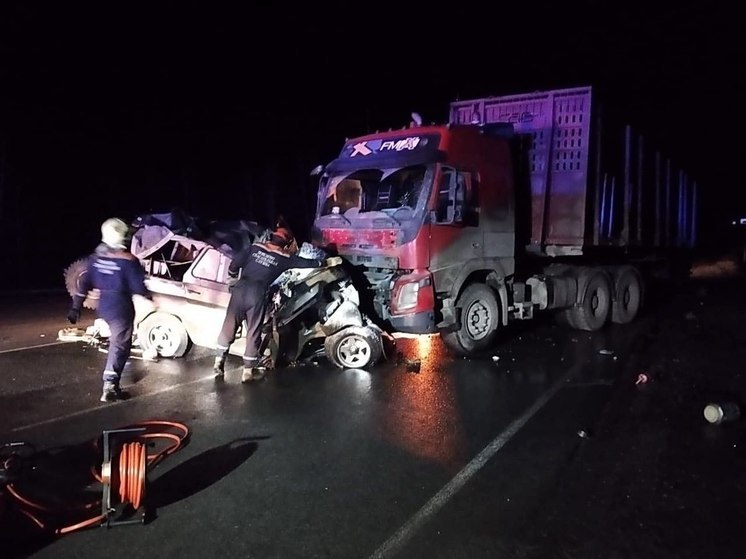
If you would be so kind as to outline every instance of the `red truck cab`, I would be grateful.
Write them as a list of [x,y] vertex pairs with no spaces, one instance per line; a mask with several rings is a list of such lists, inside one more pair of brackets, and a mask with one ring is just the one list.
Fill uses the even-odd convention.
[[487,128],[469,125],[444,125],[440,126],[420,126],[359,137],[346,142],[339,156],[325,168],[320,185],[315,226],[322,233],[324,241],[354,265],[361,265],[373,291],[377,315],[396,331],[414,333],[434,332],[453,323],[452,293],[473,273],[488,270],[501,270],[503,276],[513,273],[515,237],[511,157],[505,126]]

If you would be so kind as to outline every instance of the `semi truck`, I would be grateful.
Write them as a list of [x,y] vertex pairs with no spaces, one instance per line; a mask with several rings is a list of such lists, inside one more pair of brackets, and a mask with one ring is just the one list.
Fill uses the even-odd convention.
[[361,272],[376,317],[391,331],[417,334],[440,333],[445,345],[458,355],[471,356],[493,346],[500,331],[512,321],[533,319],[542,312],[551,312],[563,326],[593,332],[610,322],[622,324],[632,321],[640,311],[648,278],[696,244],[697,184],[659,152],[648,148],[644,139],[629,126],[611,127],[604,122],[590,86],[572,88],[453,101],[447,123],[424,125],[417,119],[401,129],[378,132],[346,140],[337,158],[318,168],[319,186],[314,228],[324,243]]

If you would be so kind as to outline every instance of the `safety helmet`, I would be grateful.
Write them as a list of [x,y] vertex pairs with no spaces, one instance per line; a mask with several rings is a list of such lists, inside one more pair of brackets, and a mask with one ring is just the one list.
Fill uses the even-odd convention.
[[101,228],[102,242],[112,248],[126,248],[126,240],[129,230],[128,225],[120,219],[116,218],[110,218],[103,222]]
[[270,242],[282,248],[287,248],[291,246],[295,240],[290,230],[284,227],[278,227],[271,233],[270,238]]

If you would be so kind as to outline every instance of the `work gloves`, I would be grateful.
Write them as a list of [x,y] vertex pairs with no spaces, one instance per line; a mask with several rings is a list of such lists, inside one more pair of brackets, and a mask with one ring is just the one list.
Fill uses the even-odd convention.
[[67,316],[67,320],[72,324],[76,324],[80,317],[80,311],[79,309],[71,308],[68,312]]

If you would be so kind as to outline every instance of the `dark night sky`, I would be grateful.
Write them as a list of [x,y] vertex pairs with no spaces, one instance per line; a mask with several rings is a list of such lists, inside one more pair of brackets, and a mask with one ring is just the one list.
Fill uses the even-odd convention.
[[265,219],[279,209],[302,231],[312,210],[315,186],[307,171],[333,157],[347,136],[405,125],[414,109],[428,121],[444,121],[450,100],[583,85],[594,85],[597,97],[655,142],[701,186],[703,218],[710,233],[746,209],[741,170],[744,122],[744,53],[740,18],[713,3],[670,3],[669,7],[595,9],[595,2],[518,3],[525,8],[506,8],[504,4],[461,1],[448,8],[401,3],[307,3],[302,9],[286,3],[239,8],[216,8],[214,3],[182,2],[71,7],[70,3],[5,2],[0,11],[0,232],[10,247],[0,259],[3,272],[0,287],[60,287],[62,267],[96,245],[100,221],[113,214],[124,217],[181,206],[197,216]]

